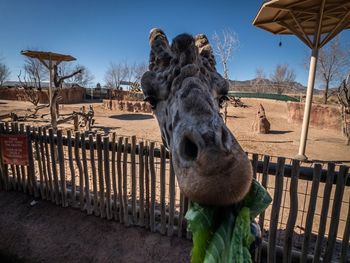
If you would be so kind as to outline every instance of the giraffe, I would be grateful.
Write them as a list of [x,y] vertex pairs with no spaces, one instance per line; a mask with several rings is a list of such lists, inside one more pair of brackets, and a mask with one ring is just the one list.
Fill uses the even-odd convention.
[[151,49],[150,53],[149,70],[142,76],[141,83],[145,99],[151,106],[159,125],[164,145],[168,148],[171,154],[174,170],[181,190],[190,200],[207,205],[227,205],[241,201],[250,188],[252,177],[252,170],[250,162],[243,150],[223,121],[219,109],[225,101],[228,90],[228,82],[217,72],[215,67],[216,63],[212,49],[206,36],[201,34],[194,37],[188,34],[181,34],[174,38],[170,45],[164,32],[160,29],[152,29],[149,36],[149,40]]

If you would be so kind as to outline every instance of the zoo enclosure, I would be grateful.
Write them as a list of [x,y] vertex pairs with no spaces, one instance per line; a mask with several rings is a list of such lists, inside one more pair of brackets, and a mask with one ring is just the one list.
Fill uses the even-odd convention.
[[[177,183],[169,155],[164,146],[156,142],[138,141],[135,136],[130,137],[118,136],[114,133],[107,136],[87,134],[76,132],[58,130],[56,134],[50,129],[31,127],[16,123],[0,123],[0,135],[9,134],[24,134],[28,137],[29,166],[4,164],[1,159],[0,189],[20,191],[52,202],[64,207],[71,206],[103,218],[112,219],[129,226],[136,225],[164,235],[192,238],[190,233],[186,232],[186,222],[184,217],[190,201],[181,193]],[[325,262],[335,261],[349,262],[350,209],[349,204],[350,192],[349,167],[332,163],[304,163],[286,158],[247,153],[253,165],[254,177],[266,187],[273,198],[273,202],[264,213],[257,218],[262,229],[265,242],[257,252],[256,259],[267,258],[267,262],[277,262],[276,256],[287,262],[293,257],[298,257],[303,262],[319,262],[320,258]]]

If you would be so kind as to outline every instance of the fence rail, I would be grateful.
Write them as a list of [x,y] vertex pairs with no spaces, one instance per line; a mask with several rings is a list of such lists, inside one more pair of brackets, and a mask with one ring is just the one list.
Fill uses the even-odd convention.
[[[163,145],[143,140],[138,141],[136,137],[118,136],[114,133],[105,136],[58,130],[55,135],[53,129],[31,127],[16,123],[0,123],[0,135],[13,134],[23,134],[28,137],[29,165],[6,164],[1,159],[0,189],[21,191],[65,207],[71,206],[108,220],[115,220],[128,226],[135,225],[144,227],[153,232],[159,232],[164,235],[191,238],[190,233],[186,232],[186,221],[184,217],[189,205],[189,200],[180,192],[172,165],[170,156]],[[251,160],[255,178],[264,185],[273,197],[273,203],[257,219],[263,231],[264,245],[257,251],[256,258],[259,263],[262,258],[267,258],[269,262],[290,262],[292,256],[300,258],[300,262],[349,262],[350,210],[349,206],[350,190],[349,167],[332,163],[304,163],[286,158],[247,153]]]

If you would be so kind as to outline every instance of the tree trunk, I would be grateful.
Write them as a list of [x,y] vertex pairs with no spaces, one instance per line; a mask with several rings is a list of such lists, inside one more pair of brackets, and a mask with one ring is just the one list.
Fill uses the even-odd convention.
[[58,111],[58,93],[56,89],[53,93],[52,100],[50,106],[50,110],[51,122],[52,128],[55,130],[53,131],[57,131],[57,125]]
[[225,62],[223,62],[223,66],[224,74],[223,75],[224,79],[228,79],[228,74],[227,63]]
[[328,98],[329,83],[328,79],[326,82],[326,85],[324,93],[324,104],[327,104]]

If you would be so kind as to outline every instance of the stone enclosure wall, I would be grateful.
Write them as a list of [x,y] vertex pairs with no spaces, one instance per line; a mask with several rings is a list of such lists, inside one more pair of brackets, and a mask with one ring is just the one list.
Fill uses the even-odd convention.
[[133,101],[115,100],[103,100],[103,108],[106,109],[113,110],[117,110],[131,112],[138,112],[151,113],[152,111],[151,107],[149,103],[137,101]]
[[[314,104],[312,106],[310,118],[310,126],[326,129],[333,129],[341,131],[341,112],[339,106],[330,105],[326,105]],[[287,115],[289,123],[302,123],[304,111],[304,103],[294,102],[287,102]]]
[[[85,95],[85,89],[81,87],[71,87],[73,88],[68,88],[60,89],[58,94],[62,97],[61,104],[67,104],[80,103],[84,101]],[[24,93],[24,90],[17,90],[14,88],[0,88],[0,99],[9,100],[23,100],[24,95],[23,97],[20,93]],[[43,104],[49,103],[48,94],[48,90],[44,89],[45,90],[38,91],[39,95],[39,103],[45,103]]]

